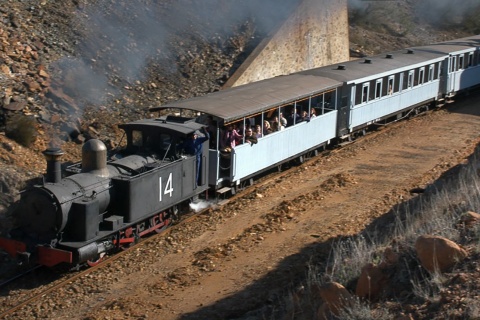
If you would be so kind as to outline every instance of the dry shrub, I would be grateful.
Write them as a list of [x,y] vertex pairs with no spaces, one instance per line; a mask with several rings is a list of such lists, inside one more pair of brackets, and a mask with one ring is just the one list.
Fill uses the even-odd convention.
[[5,133],[7,137],[26,147],[28,147],[35,141],[36,135],[35,118],[19,114],[13,116],[7,120]]

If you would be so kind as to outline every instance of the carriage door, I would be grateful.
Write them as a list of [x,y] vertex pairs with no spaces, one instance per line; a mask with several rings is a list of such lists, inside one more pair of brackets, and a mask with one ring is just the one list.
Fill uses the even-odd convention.
[[455,87],[457,72],[456,74],[457,68],[457,57],[455,56],[450,56],[449,61],[449,68],[447,78],[447,96],[455,91]]
[[337,130],[337,136],[341,136],[345,135],[349,133],[349,128],[351,108],[354,104],[355,94],[355,89],[356,89],[354,84],[350,86],[350,96],[344,94],[347,92],[349,86],[345,82],[341,91],[343,94],[337,97],[338,101],[336,102],[338,107],[337,106],[338,111]]

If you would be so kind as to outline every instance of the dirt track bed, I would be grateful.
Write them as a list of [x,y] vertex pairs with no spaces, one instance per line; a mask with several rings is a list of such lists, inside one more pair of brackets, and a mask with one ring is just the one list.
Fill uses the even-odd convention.
[[254,186],[240,198],[210,212],[186,227],[129,254],[115,265],[73,283],[68,287],[45,298],[44,302],[26,307],[16,315],[21,318],[46,317],[50,319],[130,319],[147,318],[170,319],[220,319],[244,317],[247,312],[275,302],[306,273],[310,254],[328,250],[324,244],[328,239],[357,233],[380,217],[394,205],[412,197],[408,190],[415,187],[425,187],[446,171],[465,160],[479,141],[480,109],[478,95],[444,109],[386,127],[343,149],[318,157],[290,170],[271,182]]

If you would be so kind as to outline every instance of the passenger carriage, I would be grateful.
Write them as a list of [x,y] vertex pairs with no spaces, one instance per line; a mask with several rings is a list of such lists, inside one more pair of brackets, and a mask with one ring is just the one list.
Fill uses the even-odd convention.
[[435,50],[444,53],[447,57],[444,63],[444,73],[446,74],[445,81],[441,82],[440,93],[447,97],[451,97],[462,91],[470,89],[480,84],[480,35],[477,35],[431,45],[422,47],[421,50]]
[[431,105],[442,104],[445,97],[453,96],[456,92],[479,84],[480,80],[478,73],[479,64],[478,35],[455,41],[445,42],[433,45],[418,47],[334,65],[305,71],[300,74],[328,77],[344,83],[342,103],[339,109],[340,115],[338,133],[338,137],[351,137],[352,133],[357,132],[374,123],[384,123],[382,121],[393,117],[400,118],[412,112],[416,112]]
[[[224,186],[235,187],[262,171],[276,166],[284,162],[297,158],[302,160],[305,153],[326,146],[331,139],[336,137],[336,127],[338,112],[336,106],[340,96],[341,82],[316,76],[300,74],[295,74],[287,76],[282,76],[217,92],[204,96],[177,102],[151,109],[153,111],[165,109],[177,109],[180,113],[193,112],[204,115],[199,120],[207,116],[211,116],[216,124],[212,143],[209,152],[209,184],[217,189]],[[314,108],[317,116],[307,121],[301,121],[295,118],[295,125],[288,126],[283,130],[270,133],[263,132],[264,136],[259,139],[257,144],[243,143],[228,151],[223,150],[221,144],[221,138],[226,125],[233,124],[245,127],[248,123],[253,126],[280,116],[281,112],[286,118],[295,108],[300,116],[303,110],[309,114]]]
[[[364,133],[368,126],[402,118],[433,106],[442,105],[445,99],[479,84],[480,53],[479,49],[480,35],[466,38],[402,50],[384,54],[278,77],[155,108],[150,110],[177,109],[181,111],[190,110],[199,115],[210,115],[216,123],[216,140],[210,149],[209,184],[218,188],[224,185],[235,185],[264,170],[294,158],[302,159],[305,153],[326,145],[332,138],[349,139],[359,133]],[[306,110],[309,114],[313,107],[319,116],[308,122],[298,123],[281,131],[266,135],[254,146],[243,144],[236,147],[228,154],[222,153],[219,138],[225,125],[236,123],[243,127],[248,123],[255,125],[282,113],[286,116],[295,108],[299,113]]]

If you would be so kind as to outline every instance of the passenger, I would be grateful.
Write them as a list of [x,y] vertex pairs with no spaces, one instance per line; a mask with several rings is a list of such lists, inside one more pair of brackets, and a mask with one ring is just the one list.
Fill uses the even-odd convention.
[[291,113],[288,119],[287,120],[287,125],[290,126],[291,126],[299,122],[300,122],[301,119],[299,113],[298,115],[296,108],[292,109]]
[[244,123],[241,123],[238,128],[236,128],[235,132],[236,130],[238,134],[243,136],[245,133],[245,128],[243,124]]
[[274,132],[279,131],[279,121],[277,116],[275,116],[271,121],[271,131]]
[[316,112],[314,108],[311,108],[310,117],[311,118],[315,118],[316,116]]
[[260,125],[256,125],[255,128],[255,134],[257,139],[263,137],[262,129]]
[[243,136],[239,134],[235,129],[234,131],[233,125],[229,124],[224,131],[224,132],[220,141],[221,147],[224,151],[230,152],[232,148],[234,148],[243,137]]
[[203,131],[204,137],[198,138],[197,132],[189,134],[187,139],[184,143],[184,149],[187,154],[195,155],[196,159],[196,172],[195,189],[198,185],[201,165],[202,156],[203,142],[209,140],[210,136],[207,129],[204,126],[201,130]]
[[280,129],[278,121],[273,121],[272,124],[272,132],[275,132],[280,130]]
[[310,116],[309,118],[308,113],[307,111],[303,111],[302,114],[302,116],[299,122],[306,121],[304,122],[309,122],[310,120]]
[[271,126],[268,120],[264,120],[263,125],[263,135],[266,135],[272,132],[271,127]]
[[253,130],[250,128],[246,130],[245,138],[245,142],[251,145],[252,146],[258,142],[258,141],[257,137],[253,134]]
[[284,129],[287,125],[287,120],[283,115],[283,113],[280,113],[280,130],[283,130],[281,129],[283,125],[283,127]]

